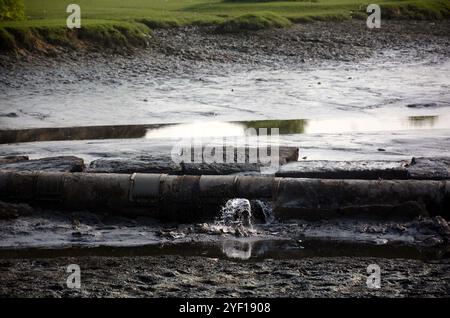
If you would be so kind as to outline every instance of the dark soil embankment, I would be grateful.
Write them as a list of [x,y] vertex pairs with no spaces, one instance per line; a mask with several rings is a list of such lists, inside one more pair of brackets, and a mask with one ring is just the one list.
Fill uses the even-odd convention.
[[[319,22],[304,24],[297,24],[289,28],[274,29],[234,33],[216,33],[216,26],[191,26],[154,30],[151,40],[149,30],[144,24],[142,29],[133,29],[121,28],[111,25],[100,31],[94,28],[81,31],[58,32],[53,35],[54,40],[50,46],[44,43],[40,34],[48,31],[36,29],[35,34],[25,30],[20,36],[26,45],[20,45],[23,53],[29,48],[39,56],[43,52],[59,52],[55,58],[67,59],[81,54],[81,58],[95,58],[94,51],[100,52],[107,55],[111,47],[115,53],[127,54],[130,52],[127,48],[138,46],[147,47],[154,57],[175,57],[181,62],[190,60],[224,62],[259,63],[267,64],[280,63],[302,63],[306,61],[326,59],[345,61],[353,61],[369,57],[384,50],[414,50],[419,57],[435,54],[450,55],[450,19],[437,22],[427,21],[384,21],[381,29],[368,29],[364,21],[351,20],[343,22]],[[0,58],[0,64],[10,65],[18,59],[7,54]],[[95,50],[85,50],[90,46],[85,44],[86,40],[98,44]],[[77,39],[74,45],[67,46],[67,39],[71,36]],[[174,63],[170,60],[165,62],[158,59],[153,62],[160,64]],[[17,46],[14,42],[2,41],[3,46],[10,42],[13,48]]]
[[151,46],[154,51],[190,60],[210,60],[222,62],[273,63],[300,63],[310,60],[330,59],[335,60],[352,61],[372,56],[383,50],[409,49],[413,47],[419,56],[432,53],[449,55],[450,39],[450,21],[445,20],[438,23],[426,21],[386,21],[381,29],[368,29],[363,21],[331,22],[319,22],[308,24],[299,24],[290,28],[265,30],[250,32],[226,34],[218,34],[214,31],[214,27],[188,27],[173,29],[155,30],[156,41],[152,42]]
[[112,23],[105,22],[100,24],[86,25],[79,29],[69,29],[62,27],[51,27],[47,26],[37,27],[0,27],[0,52],[13,52],[25,55],[32,53],[54,56],[68,50],[80,50],[88,48],[91,50],[118,51],[127,51],[132,48],[148,46],[151,36],[151,32],[149,28],[143,24],[137,23],[118,22]]

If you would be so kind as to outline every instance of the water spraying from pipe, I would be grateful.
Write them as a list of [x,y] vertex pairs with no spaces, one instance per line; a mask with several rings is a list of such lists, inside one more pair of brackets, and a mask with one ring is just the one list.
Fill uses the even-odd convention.
[[228,226],[241,226],[247,227],[251,229],[253,227],[252,220],[252,210],[250,202],[248,199],[240,198],[235,198],[227,201],[225,205],[221,209],[219,218],[216,219],[217,223]]

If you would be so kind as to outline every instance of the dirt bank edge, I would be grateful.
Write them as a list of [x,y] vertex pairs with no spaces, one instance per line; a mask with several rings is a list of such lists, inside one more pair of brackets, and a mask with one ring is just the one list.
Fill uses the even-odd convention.
[[[218,17],[212,20],[181,22],[173,19],[159,20],[148,18],[141,18],[129,21],[101,20],[87,20],[80,29],[68,29],[62,25],[47,24],[45,20],[33,20],[16,23],[0,22],[0,52],[25,55],[31,52],[35,52],[47,55],[54,55],[64,49],[84,48],[118,52],[135,48],[147,47],[152,36],[151,29],[178,28],[185,26],[212,26],[217,33],[244,33],[259,30],[290,27],[294,23],[308,23],[316,21],[327,21],[340,22],[352,20],[364,20],[368,17],[363,7],[345,14],[326,14],[320,13],[313,15],[295,17],[295,16],[284,17],[270,12],[248,13],[233,17]],[[436,1],[432,3],[402,4],[395,5],[391,4],[381,5],[383,19],[390,20],[423,20],[434,21],[450,19],[450,3],[446,1]]]
[[0,52],[4,52],[8,54],[17,54],[26,55],[32,52],[44,55],[55,55],[60,52],[69,49],[85,49],[111,51],[115,52],[128,51],[133,48],[144,48],[148,46],[152,36],[152,32],[145,24],[134,22],[118,22],[102,21],[84,25],[79,29],[70,29],[60,26],[0,26]]

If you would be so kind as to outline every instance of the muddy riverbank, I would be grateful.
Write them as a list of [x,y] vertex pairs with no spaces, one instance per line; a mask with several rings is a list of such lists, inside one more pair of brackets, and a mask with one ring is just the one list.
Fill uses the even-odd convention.
[[[280,128],[279,144],[297,149],[295,160],[282,167],[278,173],[285,176],[330,178],[407,179],[448,179],[450,148],[450,81],[450,21],[385,21],[380,30],[368,30],[364,21],[301,23],[290,28],[235,34],[218,34],[209,27],[189,27],[155,30],[148,49],[119,54],[89,50],[73,51],[62,49],[52,57],[33,54],[0,56],[0,130],[10,130],[0,149],[1,156],[24,156],[19,158],[3,158],[2,166],[9,169],[105,172],[147,172],[171,164],[169,154],[183,137],[203,137],[205,142],[231,137],[242,143],[247,127]],[[439,216],[411,216],[403,220],[352,218],[309,221],[298,219],[282,222],[268,218],[254,220],[252,226],[230,226],[212,219],[199,223],[166,223],[146,217],[130,217],[85,211],[63,212],[57,204],[50,208],[0,202],[0,296],[47,297],[327,297],[450,297],[449,250],[450,230],[448,221]],[[68,264],[78,264],[81,268],[82,289],[76,292],[66,287]],[[366,287],[368,264],[378,264],[381,269],[381,289],[373,290]],[[221,217],[222,210],[211,210],[209,216]],[[327,196],[313,195],[326,203],[331,202]],[[259,146],[257,137],[250,146]],[[178,123],[166,127],[162,123]]]
[[386,21],[382,29],[368,29],[363,21],[353,21],[343,22],[318,22],[310,24],[299,24],[290,28],[269,30],[254,32],[245,32],[237,34],[218,34],[213,32],[213,28],[203,27],[159,30],[155,33],[156,41],[153,45],[153,51],[188,59],[224,62],[240,62],[256,64],[295,63],[302,63],[327,59],[343,61],[355,61],[378,54],[383,50],[403,50],[414,48],[416,57],[422,57],[429,54],[442,54],[448,56],[449,52],[448,46],[449,42],[448,32],[450,27],[449,21],[438,22],[410,21]]
[[[373,56],[383,50],[401,50],[414,49],[416,58],[431,54],[449,55],[449,32],[450,24],[449,20],[435,21],[419,21],[409,20],[399,21],[385,20],[381,29],[367,29],[365,21],[358,20],[338,22],[316,22],[296,25],[286,28],[255,31],[245,31],[229,34],[217,33],[214,26],[189,26],[154,30],[146,55],[150,52],[153,61],[147,61],[146,66],[159,64],[162,72],[168,64],[173,64],[175,57],[179,62],[173,66],[183,66],[183,61],[203,61],[259,64],[298,63],[328,59],[344,61],[353,61]],[[119,65],[132,55],[141,56],[143,50],[116,52],[111,54],[107,49],[103,52],[97,49],[68,49],[60,48],[59,54],[43,58],[38,54],[29,54],[14,56],[8,54],[0,55],[0,67],[7,69],[17,69],[17,63],[25,65],[50,65],[56,61],[71,63],[74,59],[97,64],[102,59],[107,60]]]
[[32,53],[15,56],[7,54],[0,55],[0,90],[11,88],[26,87],[32,88],[42,83],[53,84],[67,84],[76,81],[95,81],[99,83],[117,83],[126,78],[132,78],[143,74],[179,76],[188,76],[207,66],[215,66],[211,71],[223,72],[232,71],[234,65],[254,67],[279,67],[313,63],[319,65],[324,61],[354,62],[390,52],[398,52],[404,60],[417,59],[432,55],[446,57],[450,56],[450,21],[444,20],[439,22],[427,21],[386,21],[381,29],[368,29],[363,21],[331,22],[317,22],[305,24],[297,24],[290,28],[258,31],[235,34],[217,34],[212,27],[185,27],[154,30],[154,39],[148,49],[131,52],[126,49],[122,54],[105,51],[79,50],[61,50],[60,54],[50,57]]
[[0,92],[2,96],[2,108],[0,112],[0,129],[15,129],[82,126],[181,123],[203,121],[225,121],[279,119],[311,120],[322,119],[341,119],[341,123],[325,122],[303,124],[309,132],[309,125],[316,131],[330,126],[329,133],[353,127],[363,130],[367,127],[397,125],[403,121],[415,121],[417,126],[423,122],[445,124],[448,106],[448,68],[450,23],[446,21],[439,22],[389,21],[379,30],[369,30],[362,21],[317,23],[296,25],[292,28],[262,31],[230,35],[220,35],[210,31],[207,26],[155,30],[156,41],[151,48],[128,55],[110,54],[98,52],[66,52],[51,58],[36,56],[0,58]]

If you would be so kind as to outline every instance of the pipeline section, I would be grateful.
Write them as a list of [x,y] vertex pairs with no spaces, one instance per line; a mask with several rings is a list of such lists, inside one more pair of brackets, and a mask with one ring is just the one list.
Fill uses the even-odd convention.
[[31,205],[73,210],[85,209],[95,211],[125,215],[145,215],[165,220],[181,222],[214,218],[223,204],[229,199],[240,198],[270,202],[273,207],[274,216],[279,219],[289,219],[293,218],[311,220],[345,217],[377,217],[386,218],[405,217],[409,218],[421,215],[450,215],[450,185],[449,181],[407,180],[337,180],[286,178],[267,176],[236,176],[225,175],[181,176],[161,174],[104,174],[0,171],[0,200],[12,202],[23,202]]

